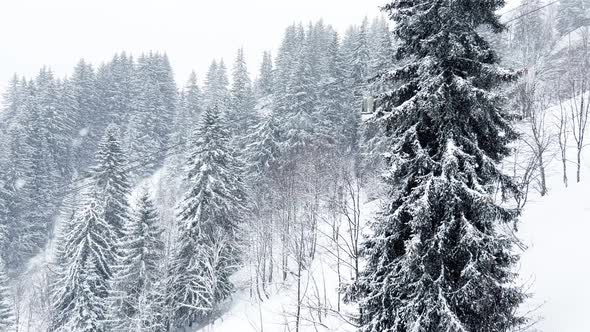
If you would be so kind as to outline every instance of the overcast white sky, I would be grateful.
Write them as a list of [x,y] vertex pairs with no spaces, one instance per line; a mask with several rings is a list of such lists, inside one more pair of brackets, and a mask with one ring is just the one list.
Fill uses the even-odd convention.
[[231,67],[236,49],[243,45],[248,59],[250,72],[256,74],[263,49],[277,49],[286,26],[293,22],[306,22],[321,18],[343,32],[348,25],[360,23],[364,16],[374,16],[379,14],[378,6],[385,4],[386,0],[159,0],[0,0],[0,88],[5,85],[14,73],[31,77],[44,65],[48,65],[60,76],[68,74],[81,57],[96,65],[111,58],[114,53],[124,50],[135,55],[151,50],[166,51],[170,58],[179,83],[183,83],[192,69],[202,78],[212,59],[223,57]]

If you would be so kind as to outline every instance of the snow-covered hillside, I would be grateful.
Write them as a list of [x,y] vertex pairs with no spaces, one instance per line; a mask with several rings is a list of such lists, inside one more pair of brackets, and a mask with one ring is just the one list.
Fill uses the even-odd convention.
[[[590,270],[590,243],[587,238],[590,233],[590,149],[586,148],[582,155],[581,182],[575,183],[575,148],[568,143],[568,169],[569,185],[567,189],[562,180],[562,168],[557,141],[553,142],[547,154],[550,159],[547,169],[547,181],[549,192],[547,196],[541,198],[535,191],[531,195],[520,219],[519,236],[526,247],[521,258],[520,278],[532,295],[523,308],[528,311],[533,321],[530,331],[549,332],[575,332],[590,331],[590,321],[586,314],[590,312],[590,286],[587,281]],[[555,140],[556,133],[554,123],[559,113],[559,106],[553,106],[546,111],[548,126]],[[569,105],[570,101],[564,104]]]
[[[562,167],[559,159],[557,142],[553,142],[548,152],[547,175],[548,195],[542,198],[535,189],[531,188],[528,201],[519,222],[518,236],[526,249],[522,253],[519,272],[520,280],[531,296],[521,309],[532,319],[526,332],[575,332],[590,331],[590,323],[584,313],[590,312],[590,286],[586,281],[590,268],[590,245],[587,239],[590,232],[590,149],[583,154],[582,183],[575,183],[575,165],[572,161],[568,165],[570,184],[566,189],[562,181]],[[195,329],[194,331],[232,332],[236,331],[269,332],[292,331],[294,316],[296,287],[293,281],[275,285],[273,294],[266,301],[260,301],[255,295],[251,296],[248,288],[247,272],[235,277],[238,288],[224,314],[211,325]],[[312,267],[305,276],[308,301],[315,299],[331,308],[322,315],[317,313],[317,308],[309,302],[303,314],[302,332],[356,331],[346,314],[355,309],[344,305],[341,312],[336,311],[338,281],[334,266],[336,261],[328,251],[320,249]],[[363,199],[362,218],[364,226],[374,216],[379,207],[379,201]],[[560,109],[555,105],[546,111],[548,131],[554,136],[554,120]],[[529,125],[522,122],[519,127],[526,138]],[[569,147],[568,158],[574,160],[575,147]],[[329,246],[329,239],[323,238],[323,245]]]
[[[297,299],[295,278],[291,278],[285,283],[278,283],[273,286],[274,292],[267,300],[260,301],[256,295],[251,295],[249,289],[248,271],[243,271],[234,277],[238,290],[233,296],[231,303],[227,304],[227,312],[209,326],[195,329],[194,331],[239,332],[271,332],[294,331],[294,324]],[[338,311],[338,290],[339,286],[336,262],[332,249],[333,244],[328,236],[322,236],[318,241],[318,253],[311,267],[302,277],[304,288],[300,332],[325,332],[332,331],[353,332],[357,330],[351,323],[351,315],[354,311],[354,306],[345,304],[340,298],[342,308]],[[366,222],[373,218],[381,203],[377,200],[369,200],[365,197],[361,199],[364,203],[361,209],[361,223],[366,226]],[[327,235],[331,231],[325,223],[320,233]],[[342,275],[350,275],[351,270],[341,265]]]
[[[582,183],[575,183],[575,166],[573,162],[568,163],[569,187],[565,187],[562,181],[562,172],[557,143],[554,142],[548,153],[547,175],[548,195],[542,198],[532,187],[529,198],[519,222],[518,236],[526,249],[522,253],[519,271],[521,281],[531,295],[522,308],[532,319],[528,332],[577,332],[590,331],[590,323],[585,314],[590,312],[590,285],[585,281],[590,272],[590,245],[588,239],[590,232],[590,148],[583,154]],[[209,326],[195,328],[190,332],[218,332],[276,332],[293,331],[297,298],[296,277],[290,276],[284,283],[279,280],[269,287],[269,297],[261,301],[250,289],[250,272],[247,266],[234,276],[236,291],[220,311],[224,313]],[[322,223],[317,254],[309,270],[303,273],[303,291],[301,332],[356,331],[349,314],[353,313],[355,308],[340,301],[341,307],[338,311],[339,285],[336,262],[333,252],[330,223]],[[22,299],[19,303],[23,315],[20,322],[22,331],[35,331],[44,327],[46,323],[44,316],[35,316],[37,306],[44,306],[34,300],[46,290],[45,270],[51,257],[51,243],[48,249],[30,261],[28,271],[17,286]],[[165,191],[167,178],[159,171],[135,188],[134,197],[141,187],[148,186],[159,196],[174,196]],[[374,217],[380,206],[380,201],[361,195],[360,219],[366,233],[366,223]],[[553,120],[560,109],[555,106],[547,110],[548,129],[554,130]],[[173,211],[161,211],[168,224],[173,222]],[[341,275],[351,277],[351,269],[341,265]],[[522,122],[519,126],[526,139],[528,124]],[[574,159],[576,149],[571,146],[568,152],[569,159]],[[344,228],[341,235],[346,236]]]

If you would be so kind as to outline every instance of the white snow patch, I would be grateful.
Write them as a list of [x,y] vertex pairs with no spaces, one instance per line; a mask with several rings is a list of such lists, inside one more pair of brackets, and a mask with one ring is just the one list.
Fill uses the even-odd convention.
[[80,137],[84,137],[88,135],[89,133],[89,128],[85,127],[85,128],[80,129],[78,133],[78,134]]
[[22,189],[26,184],[26,180],[19,178],[14,183],[14,187],[18,190]]

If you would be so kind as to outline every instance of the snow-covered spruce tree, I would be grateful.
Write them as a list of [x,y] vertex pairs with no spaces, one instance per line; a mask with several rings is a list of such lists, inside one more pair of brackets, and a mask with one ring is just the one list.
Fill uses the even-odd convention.
[[80,170],[85,169],[93,163],[93,153],[100,138],[99,124],[101,123],[101,112],[98,112],[98,98],[96,84],[96,76],[93,67],[82,59],[76,66],[70,80],[71,88],[71,109],[77,116],[77,120],[74,124],[73,130],[78,134],[73,143],[73,157],[76,169]]
[[[3,259],[4,254],[8,247],[9,232],[8,231],[9,227],[12,226],[8,216],[10,216],[10,210],[9,205],[12,198],[13,193],[5,187],[4,183],[0,183],[0,254],[0,259]],[[1,177],[0,181],[2,181]]]
[[178,143],[185,142],[187,147],[190,142],[190,137],[194,135],[198,127],[198,123],[201,115],[203,106],[203,98],[202,93],[197,83],[197,77],[195,73],[191,72],[187,83],[182,92],[175,122],[174,143]]
[[355,35],[352,44],[352,52],[348,54],[349,69],[348,78],[352,87],[354,97],[353,104],[356,110],[360,111],[362,109],[363,97],[366,97],[371,59],[369,44],[368,18],[365,18]]
[[377,17],[372,21],[368,36],[371,53],[369,69],[369,77],[372,77],[382,72],[391,68],[393,60],[392,51],[393,53],[392,37],[387,20],[383,17]]
[[50,158],[52,163],[56,168],[53,172],[57,178],[53,179],[54,182],[63,181],[67,181],[72,173],[70,155],[70,145],[73,123],[71,123],[71,115],[69,111],[63,108],[60,102],[60,88],[61,82],[55,80],[52,71],[44,67],[40,71],[36,79],[36,84],[38,91],[36,95],[36,99],[41,117],[40,123],[43,127],[43,138],[46,142],[49,154],[44,158]]
[[267,182],[275,176],[279,168],[281,148],[281,140],[279,128],[275,114],[271,113],[256,126],[251,134],[246,138],[247,144],[245,152],[247,163],[247,172],[254,183],[259,184],[263,182]]
[[43,93],[34,81],[30,81],[26,85],[23,97],[22,123],[24,135],[24,142],[17,143],[19,151],[17,151],[19,164],[26,168],[17,171],[19,175],[14,184],[18,189],[19,201],[17,207],[17,214],[20,221],[16,236],[11,237],[14,241],[10,244],[15,261],[11,259],[7,262],[11,267],[15,263],[23,263],[30,256],[36,254],[45,243],[52,225],[53,218],[58,202],[56,189],[58,185],[59,175],[57,171],[57,166],[53,157],[50,139],[51,135],[45,113],[46,109],[40,106],[40,97]]
[[229,296],[232,288],[229,277],[235,267],[238,257],[236,238],[237,228],[243,219],[245,211],[245,192],[240,175],[235,166],[237,164],[228,147],[228,139],[219,110],[212,108],[204,112],[197,142],[187,159],[187,181],[188,190],[178,208],[179,232],[178,248],[171,265],[171,277],[169,282],[170,296],[168,303],[175,306],[174,324],[180,326],[204,321],[214,310],[217,304]]
[[52,287],[52,294],[53,314],[49,330],[62,332],[99,332],[108,331],[106,321],[110,304],[109,295],[109,283],[111,278],[114,258],[113,241],[115,237],[113,227],[104,218],[103,204],[100,192],[96,184],[92,183],[91,187],[83,194],[73,219],[63,224],[59,238],[57,260],[57,275]]
[[302,25],[290,25],[286,30],[275,61],[275,68],[273,90],[276,99],[282,99],[283,95],[287,93],[287,86],[294,70],[297,58],[300,52],[304,37],[304,31]]
[[274,81],[274,76],[272,58],[270,51],[264,51],[260,69],[259,77],[256,83],[256,93],[259,98],[263,98],[271,95],[273,91]]
[[158,316],[158,308],[153,305],[161,305],[155,287],[163,273],[160,265],[164,252],[164,243],[161,238],[161,230],[158,224],[158,214],[148,191],[146,189],[139,199],[131,217],[125,225],[123,238],[119,246],[119,259],[114,277],[114,286],[118,299],[118,305],[113,308],[116,319],[115,330],[120,331],[156,331],[152,327],[157,326]]
[[126,168],[127,164],[125,153],[122,148],[119,139],[119,132],[116,126],[110,125],[106,130],[96,152],[96,165],[92,170],[92,176],[96,182],[97,187],[103,200],[104,220],[110,224],[116,235],[116,242],[123,238],[123,228],[129,218],[129,205],[128,201],[130,193],[130,185]]
[[[292,70],[287,80],[285,91],[277,91],[276,96],[277,121],[280,125],[280,129],[283,134],[282,141],[284,156],[291,161],[302,160],[309,157],[313,154],[318,158],[326,158],[325,152],[331,150],[335,144],[331,113],[325,110],[329,107],[324,91],[328,89],[324,86],[323,75],[327,70],[326,66],[321,66],[318,45],[321,40],[316,26],[311,26],[306,30],[301,29],[296,35],[301,34],[299,49],[289,50],[294,53],[288,56],[293,58],[293,63],[283,64],[277,67],[277,71]],[[281,68],[284,64],[288,68]],[[284,37],[287,41],[288,34]]]
[[129,124],[126,129],[125,138],[126,148],[132,160],[143,160],[142,167],[133,170],[132,174],[135,178],[148,176],[160,166],[166,152],[166,148],[169,144],[170,134],[176,110],[176,104],[177,92],[169,62],[166,56],[156,53],[149,53],[138,58],[137,65],[134,72],[132,85],[133,91],[132,113],[129,117]]
[[0,331],[4,331],[9,332],[16,331],[14,308],[14,304],[12,298],[7,273],[4,262],[2,258],[0,258]]
[[499,230],[500,226],[514,221],[518,212],[498,205],[490,195],[498,183],[509,192],[514,188],[511,177],[503,175],[497,163],[509,153],[507,145],[516,136],[508,121],[496,88],[515,79],[515,74],[497,67],[498,57],[476,30],[481,25],[489,25],[496,33],[504,30],[495,11],[504,5],[504,0],[423,0],[415,1],[395,0],[384,7],[396,24],[394,31],[401,43],[396,57],[407,61],[404,65],[383,75],[383,80],[400,80],[401,86],[382,95],[376,117],[391,138],[388,184],[390,186],[387,205],[373,226],[374,234],[367,240],[364,250],[368,262],[359,281],[362,332],[392,331],[399,332],[490,332],[507,331],[524,323],[525,319],[516,315],[516,308],[526,298],[521,289],[514,285],[516,274],[511,270],[518,257],[511,250],[513,239]]
[[231,130],[235,136],[232,138],[237,146],[244,145],[240,143],[250,127],[252,127],[256,121],[256,115],[254,111],[255,105],[255,99],[244,55],[243,48],[240,48],[237,53],[236,59],[232,73],[231,100],[226,119]]
[[215,108],[221,110],[226,109],[229,102],[230,94],[228,88],[228,80],[225,66],[222,59],[218,64],[214,59],[209,68],[206,77],[204,88],[204,103],[206,108]]
[[101,114],[100,124],[101,130],[110,123],[117,123],[120,127],[125,127],[128,120],[128,116],[133,112],[134,92],[134,85],[138,83],[133,76],[135,75],[133,58],[123,52],[120,54],[115,54],[110,62],[105,63],[98,68],[96,75],[96,82],[97,106]]

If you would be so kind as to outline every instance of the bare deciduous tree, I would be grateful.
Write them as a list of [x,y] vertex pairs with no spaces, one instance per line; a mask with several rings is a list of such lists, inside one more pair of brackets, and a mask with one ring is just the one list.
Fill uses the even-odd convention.
[[553,137],[546,122],[546,115],[549,104],[543,95],[539,95],[534,99],[538,99],[532,104],[529,123],[529,133],[524,141],[530,149],[537,173],[537,183],[538,190],[541,196],[545,196],[548,191],[546,177],[546,169],[551,160],[551,156],[547,155],[553,142]]

